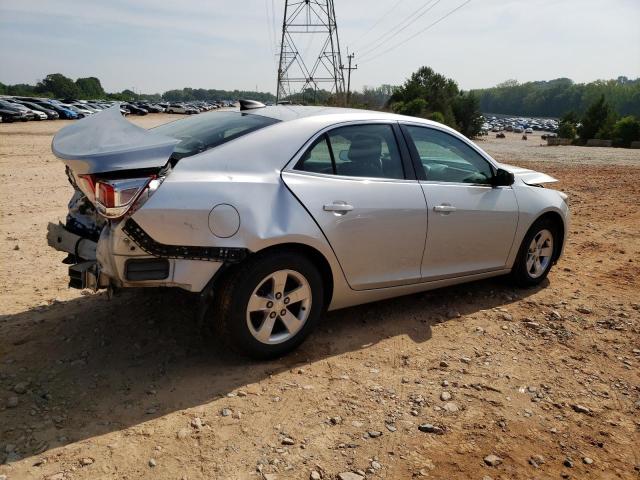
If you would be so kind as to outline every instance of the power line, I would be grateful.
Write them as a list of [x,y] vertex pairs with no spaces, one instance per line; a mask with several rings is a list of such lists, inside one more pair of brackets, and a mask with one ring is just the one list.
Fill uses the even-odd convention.
[[433,22],[426,27],[400,42],[374,56],[360,60],[366,62],[371,61],[392,51],[425,32],[445,19],[463,7],[467,4],[471,2],[471,0],[466,0],[461,4],[444,15],[437,20]]
[[387,11],[375,22],[364,32],[356,42],[356,45],[361,42],[364,37],[365,37],[376,27],[391,13],[405,0],[397,0],[389,10]]
[[398,35],[406,28],[413,24],[438,4],[442,0],[431,0],[424,5],[423,5],[406,17],[404,19],[375,40],[371,42],[369,47],[365,48],[364,52],[360,52],[361,55],[365,56],[379,48],[384,44]]
[[270,48],[274,65],[277,65],[276,60],[277,50],[275,25],[272,22],[273,15],[269,10],[269,0],[265,0],[265,6],[267,25],[267,29],[268,31]]

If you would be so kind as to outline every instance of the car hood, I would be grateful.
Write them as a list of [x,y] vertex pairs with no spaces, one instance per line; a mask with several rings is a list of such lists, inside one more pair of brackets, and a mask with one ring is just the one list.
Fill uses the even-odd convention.
[[514,174],[514,176],[522,180],[525,184],[530,185],[537,185],[547,183],[551,183],[558,182],[558,180],[546,174],[532,170],[520,167],[510,165],[506,164],[501,164],[502,168]]
[[152,132],[129,122],[122,116],[119,106],[115,106],[94,114],[60,130],[54,137],[52,143],[52,152],[77,174],[90,174],[135,169],[160,168],[166,164],[175,146],[180,140]]

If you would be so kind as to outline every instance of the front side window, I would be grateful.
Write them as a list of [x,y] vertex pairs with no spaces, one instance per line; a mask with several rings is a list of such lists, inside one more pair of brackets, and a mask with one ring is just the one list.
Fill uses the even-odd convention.
[[175,138],[181,141],[175,147],[172,155],[173,159],[178,160],[204,151],[215,147],[234,139],[273,124],[280,121],[265,116],[248,114],[236,112],[212,112],[179,120],[153,128],[153,132]]
[[299,161],[295,168],[300,170],[318,173],[326,173],[344,176],[398,179],[405,179],[401,157],[392,127],[384,124],[371,124],[340,127],[330,131],[316,140]]
[[447,133],[432,128],[412,126],[405,126],[419,157],[427,181],[435,181],[461,183],[490,184],[493,174],[491,166],[481,155],[468,145],[459,139]]

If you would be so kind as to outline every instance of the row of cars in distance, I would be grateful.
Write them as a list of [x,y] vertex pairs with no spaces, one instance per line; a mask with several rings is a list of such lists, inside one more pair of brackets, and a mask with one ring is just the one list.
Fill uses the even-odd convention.
[[101,100],[93,100],[95,101],[68,99],[61,100],[45,98],[0,96],[0,121],[7,122],[38,120],[73,119],[83,118],[110,107],[118,103],[122,114],[145,115],[149,113],[159,113],[163,112],[172,113],[194,114],[219,108],[236,105],[233,101],[219,102],[190,102],[186,103],[152,102],[139,101],[135,102],[120,102]]
[[498,132],[507,131],[517,133],[531,134],[535,131],[541,131],[554,133],[558,133],[559,124],[557,120],[553,119],[532,118],[514,117],[505,117],[499,118],[495,116],[484,116],[485,120],[482,127],[483,133],[488,134],[489,131],[494,132]]

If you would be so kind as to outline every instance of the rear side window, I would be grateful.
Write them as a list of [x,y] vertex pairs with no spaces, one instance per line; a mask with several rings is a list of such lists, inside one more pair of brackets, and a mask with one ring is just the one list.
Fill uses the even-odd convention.
[[343,176],[378,178],[405,179],[401,157],[392,127],[385,124],[370,124],[339,127],[319,137],[298,162],[296,169],[310,172],[332,174]]
[[210,112],[169,123],[153,128],[153,132],[175,138],[181,141],[175,147],[171,158],[177,160],[194,155],[280,121],[267,117],[237,112]]

